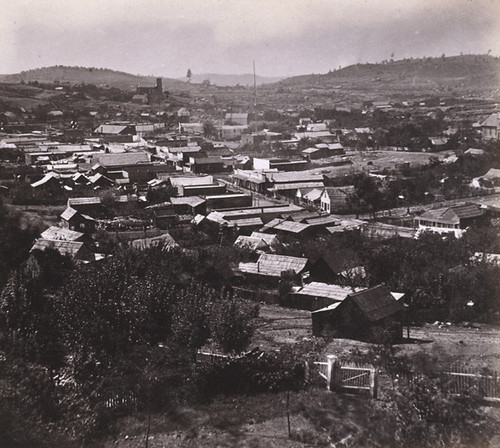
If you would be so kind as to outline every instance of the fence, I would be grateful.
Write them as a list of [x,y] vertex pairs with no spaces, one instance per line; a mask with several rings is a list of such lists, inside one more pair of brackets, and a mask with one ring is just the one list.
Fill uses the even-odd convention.
[[500,400],[500,378],[498,372],[487,372],[487,371],[480,373],[471,369],[467,369],[462,367],[453,366],[451,371],[443,373],[446,377],[447,387],[448,392],[453,394],[460,395],[467,393],[474,392],[478,394],[486,400]]
[[100,397],[103,403],[106,408],[115,410],[120,409],[128,409],[132,408],[136,410],[138,402],[138,398],[136,393],[131,391],[125,392],[120,390],[115,393],[109,393],[104,396]]
[[376,370],[373,366],[357,364],[340,364],[336,356],[329,355],[326,362],[314,362],[313,364],[317,366],[319,376],[326,380],[328,390],[336,389],[346,392],[356,392],[367,393],[371,398],[376,398],[377,394],[377,374]]
[[[437,376],[440,380],[444,391],[453,395],[460,395],[473,394],[478,395],[487,401],[500,401],[500,376],[498,372],[488,371],[479,372],[475,370],[457,366],[452,366],[449,371],[437,372]],[[406,372],[397,374],[392,380],[400,384],[405,384],[411,388],[418,382],[427,380],[426,376],[417,372]]]

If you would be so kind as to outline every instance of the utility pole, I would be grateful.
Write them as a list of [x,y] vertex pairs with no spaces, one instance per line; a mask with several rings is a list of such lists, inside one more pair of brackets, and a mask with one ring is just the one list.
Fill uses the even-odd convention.
[[255,62],[255,60],[253,60],[253,68],[254,86],[254,106],[258,105],[257,104],[257,96],[256,79]]

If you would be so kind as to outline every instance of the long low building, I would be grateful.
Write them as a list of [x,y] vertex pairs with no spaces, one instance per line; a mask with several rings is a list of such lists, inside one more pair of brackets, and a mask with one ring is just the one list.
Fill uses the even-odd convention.
[[309,264],[308,258],[295,257],[280,255],[266,254],[262,254],[256,263],[239,263],[239,269],[243,274],[265,277],[270,277],[275,279],[279,279],[286,273],[295,276],[299,275],[306,271]]

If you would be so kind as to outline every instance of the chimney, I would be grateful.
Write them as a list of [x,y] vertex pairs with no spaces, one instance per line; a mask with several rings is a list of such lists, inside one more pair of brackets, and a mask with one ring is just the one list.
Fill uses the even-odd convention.
[[159,94],[160,92],[162,95],[163,91],[162,82],[162,78],[157,78],[156,81],[156,90],[157,90]]

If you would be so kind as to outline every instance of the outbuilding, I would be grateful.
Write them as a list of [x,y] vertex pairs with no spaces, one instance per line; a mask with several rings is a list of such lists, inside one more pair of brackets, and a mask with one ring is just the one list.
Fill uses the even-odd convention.
[[313,330],[313,336],[319,336],[330,334],[337,338],[353,339],[376,343],[397,342],[403,338],[403,319],[404,305],[394,297],[385,285],[378,286],[350,294],[342,301],[311,313]]

